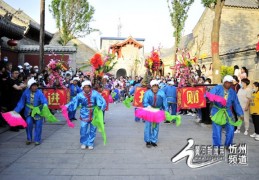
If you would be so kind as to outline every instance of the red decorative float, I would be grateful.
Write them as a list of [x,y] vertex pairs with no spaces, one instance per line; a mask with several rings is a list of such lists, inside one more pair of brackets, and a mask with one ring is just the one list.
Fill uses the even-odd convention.
[[185,109],[198,108],[202,108],[206,107],[206,102],[205,95],[206,91],[205,87],[185,87],[183,88],[178,88],[177,91],[177,105],[179,109]]

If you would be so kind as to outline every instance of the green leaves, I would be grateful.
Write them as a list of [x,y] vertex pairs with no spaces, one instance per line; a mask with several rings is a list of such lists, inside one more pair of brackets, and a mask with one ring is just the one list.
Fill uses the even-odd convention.
[[221,79],[222,79],[227,75],[231,75],[231,77],[234,73],[234,68],[231,66],[221,66],[220,75],[221,73]]
[[[194,1],[195,0],[171,0],[171,2],[168,1],[170,0],[167,0],[168,4],[169,12],[170,10],[171,21],[174,28],[174,36],[176,39],[176,45],[178,46],[180,42],[181,36],[181,34],[184,28],[185,22],[188,16],[188,12],[191,5]],[[169,4],[170,2],[171,4],[171,5]]]
[[87,0],[52,0],[51,5],[50,3],[49,9],[56,21],[56,25],[60,32],[60,42],[62,45],[66,45],[69,41],[77,37],[83,37],[88,34],[96,30],[91,28],[89,25],[93,18],[94,11],[95,11],[93,7],[89,4]]
[[211,7],[211,6],[213,3],[216,4],[217,0],[202,0],[202,4],[206,7]]

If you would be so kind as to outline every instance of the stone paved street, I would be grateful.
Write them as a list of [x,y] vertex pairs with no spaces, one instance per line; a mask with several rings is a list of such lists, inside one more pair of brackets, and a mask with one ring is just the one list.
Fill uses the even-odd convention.
[[[94,150],[81,150],[79,140],[79,121],[76,121],[76,126],[73,130],[65,125],[63,117],[61,124],[45,124],[43,131],[43,139],[42,144],[38,146],[30,145],[25,145],[26,134],[24,130],[17,132],[5,131],[0,134],[0,180],[14,180],[18,179],[27,180],[43,180],[47,179],[64,180],[95,180],[99,179],[116,180],[138,180],[189,179],[250,179],[258,179],[259,173],[259,142],[249,137],[242,134],[236,135],[234,140],[236,144],[243,143],[247,143],[248,149],[248,166],[235,165],[230,165],[225,161],[208,167],[196,169],[191,169],[186,163],[186,158],[175,164],[171,162],[171,158],[181,150],[187,143],[187,138],[193,138],[196,145],[209,145],[212,143],[211,136],[211,126],[205,125],[201,125],[195,121],[195,117],[183,115],[182,125],[176,128],[174,124],[167,124],[161,123],[160,128],[159,140],[157,148],[146,148],[143,138],[143,133],[144,123],[140,122],[138,123],[134,122],[133,112],[134,108],[128,109],[121,104],[111,104],[110,109],[106,114],[106,123],[107,143],[104,147],[101,135],[97,133]],[[250,132],[253,133],[253,125]],[[60,114],[55,114],[60,118]]]

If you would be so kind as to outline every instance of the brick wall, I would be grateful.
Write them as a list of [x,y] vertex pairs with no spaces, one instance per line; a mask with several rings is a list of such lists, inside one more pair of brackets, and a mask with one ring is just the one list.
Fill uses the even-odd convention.
[[[259,9],[236,8],[224,7],[222,13],[220,33],[220,54],[221,54],[232,49],[241,48],[253,44],[257,43],[257,34],[259,34]],[[211,54],[211,41],[210,41],[212,26],[212,22],[214,18],[214,12],[209,9],[206,9],[203,14],[199,21],[193,30],[193,34],[195,41],[194,45],[191,49],[192,54],[193,53],[197,52],[197,43],[204,41],[200,54],[204,53],[210,56]]]
[[[244,47],[255,44],[257,41],[257,34],[259,34],[259,9],[238,8],[228,7],[224,7],[222,13],[220,33],[220,57],[224,65],[232,66],[237,65],[240,67],[244,66],[248,68],[249,72],[249,77],[252,81],[259,80],[258,69],[255,69],[255,65],[254,61],[255,55],[255,50],[251,50],[243,52],[237,52],[231,53],[231,50],[238,49],[243,51]],[[191,53],[194,54],[197,52],[197,41],[199,45],[202,41],[204,43],[201,49],[200,54],[205,54],[209,57],[211,56],[211,35],[212,23],[214,16],[214,12],[209,9],[206,9],[203,14],[199,21],[193,30],[193,35],[195,39],[195,43],[191,48]],[[209,58],[201,62],[201,64],[205,64],[208,69],[211,62],[211,58]],[[226,53],[229,52],[229,55],[221,55]]]

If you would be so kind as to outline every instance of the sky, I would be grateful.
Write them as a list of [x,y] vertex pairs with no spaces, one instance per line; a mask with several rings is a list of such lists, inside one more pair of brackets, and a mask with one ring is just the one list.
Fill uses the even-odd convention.
[[[117,37],[118,33],[119,18],[122,26],[121,31],[121,37],[126,37],[131,36],[135,38],[144,38],[145,40],[144,44],[145,52],[150,52],[154,46],[154,48],[170,48],[174,45],[173,30],[169,10],[167,4],[167,0],[88,0],[91,5],[96,9],[93,17],[93,21],[90,25],[94,28],[99,29],[99,33],[98,31],[79,39],[94,49],[100,49],[100,37]],[[16,9],[20,9],[39,23],[40,21],[40,0],[3,0]],[[190,9],[188,14],[188,18],[185,24],[184,35],[191,33],[194,27],[200,18],[204,8],[200,0],[195,0]],[[48,6],[52,0],[45,0],[46,5],[45,10],[45,30],[54,33],[57,31],[56,25]]]

